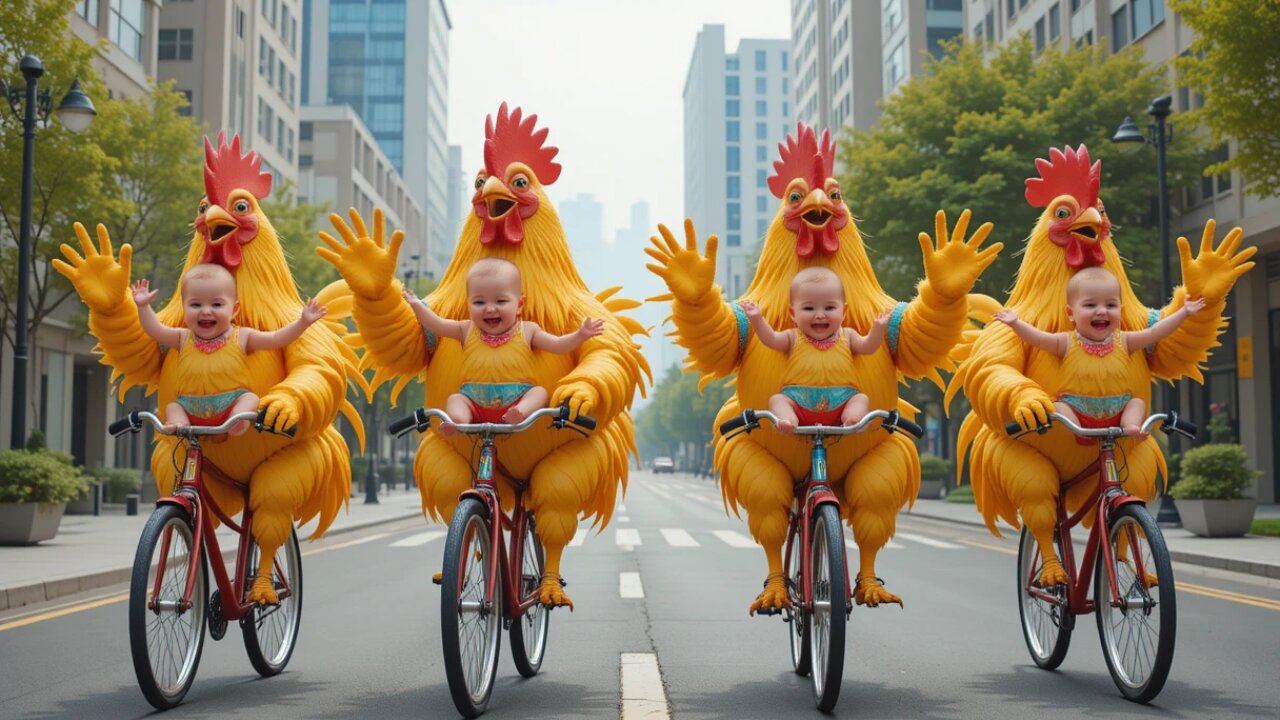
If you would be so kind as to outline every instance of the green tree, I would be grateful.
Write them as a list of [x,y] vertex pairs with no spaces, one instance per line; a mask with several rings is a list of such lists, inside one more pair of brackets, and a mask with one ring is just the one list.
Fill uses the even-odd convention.
[[286,181],[281,187],[273,188],[272,193],[262,204],[263,213],[270,219],[288,259],[292,274],[301,294],[305,297],[313,296],[326,286],[341,277],[335,267],[316,254],[315,249],[319,242],[317,232],[327,226],[328,201],[320,205],[297,200],[294,184]]
[[653,391],[652,401],[639,414],[637,421],[638,444],[646,457],[657,455],[675,455],[683,442],[691,454],[687,461],[693,470],[709,468],[715,416],[732,392],[723,380],[710,383],[700,391],[696,373],[682,373],[678,365],[671,365]]
[[[1124,154],[1108,140],[1124,116],[1141,117],[1148,100],[1169,90],[1163,73],[1143,62],[1140,49],[1133,48],[1111,55],[1105,48],[1088,46],[1065,53],[1050,49],[1037,58],[1026,37],[984,53],[977,43],[952,43],[942,58],[928,61],[927,68],[883,101],[879,126],[841,138],[844,193],[868,240],[880,281],[893,296],[908,298],[923,271],[916,236],[921,230],[932,233],[934,212],[944,208],[952,222],[965,207],[973,210],[974,224],[990,221],[996,226],[992,238],[1007,245],[999,259],[980,279],[977,291],[1003,297],[1022,258],[1018,252],[1042,210],[1028,206],[1024,198],[1024,179],[1035,175],[1034,159],[1047,156],[1048,147],[1086,143],[1093,159],[1103,159],[1102,196],[1114,226],[1117,244],[1130,263],[1129,275],[1143,299],[1156,306],[1160,289],[1158,231],[1154,216],[1156,164],[1150,150]],[[1175,188],[1199,173],[1204,155],[1193,134],[1184,133],[1169,148],[1170,183]]]
[[1207,169],[1205,174],[1220,174],[1230,169],[1239,169],[1249,184],[1246,188],[1252,193],[1264,197],[1280,192],[1280,128],[1273,113],[1280,105],[1280,43],[1280,4],[1273,2],[1212,2],[1208,0],[1173,0],[1169,5],[1196,34],[1187,54],[1177,59],[1175,65],[1184,83],[1204,96],[1204,105],[1193,114],[1208,127],[1217,143],[1235,139],[1239,145],[1234,156]]

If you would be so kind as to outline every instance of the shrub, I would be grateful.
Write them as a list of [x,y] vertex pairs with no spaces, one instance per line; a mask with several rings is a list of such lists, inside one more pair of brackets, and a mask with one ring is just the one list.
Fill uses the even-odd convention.
[[949,478],[951,474],[950,464],[946,461],[936,456],[928,454],[922,454],[920,457],[921,480],[945,480]]
[[1169,490],[1169,494],[1176,499],[1239,499],[1245,496],[1243,492],[1260,473],[1249,468],[1247,455],[1242,447],[1236,444],[1207,444],[1184,452],[1180,465],[1181,480]]
[[24,450],[0,450],[0,502],[13,503],[41,502],[64,503],[79,497],[86,491],[86,484],[78,468],[61,460],[52,452],[31,452]]
[[948,492],[944,499],[948,502],[974,504],[972,485],[966,484],[958,487]]
[[112,468],[100,466],[90,472],[92,479],[99,482],[103,485],[104,501],[110,503],[125,503],[129,494],[140,492],[142,477],[142,471],[134,468]]

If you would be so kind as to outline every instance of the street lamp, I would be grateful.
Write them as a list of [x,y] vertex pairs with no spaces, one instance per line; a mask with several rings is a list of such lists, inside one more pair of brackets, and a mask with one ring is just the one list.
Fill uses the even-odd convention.
[[[25,88],[10,87],[0,79],[0,93],[4,94],[14,115],[23,125],[24,148],[20,222],[19,255],[14,348],[11,447],[17,449],[25,446],[25,413],[27,382],[27,335],[29,292],[29,266],[31,262],[31,220],[34,177],[34,142],[37,123],[47,123],[52,105],[52,95],[50,89],[38,90],[38,82],[45,71],[40,59],[26,54],[20,62],[20,69],[25,79]],[[88,129],[96,114],[92,101],[81,91],[77,78],[58,107],[55,114],[69,132],[78,134]]]
[[[1141,143],[1154,145],[1156,149],[1158,181],[1158,217],[1161,248],[1162,299],[1170,298],[1172,290],[1170,235],[1169,228],[1169,203],[1167,186],[1166,157],[1167,144],[1172,140],[1172,126],[1165,123],[1171,112],[1171,95],[1163,95],[1152,100],[1146,112],[1154,119],[1148,126],[1148,134],[1144,135],[1128,115],[1112,137],[1112,143]],[[1166,495],[1162,496],[1157,518],[1159,524],[1180,525],[1180,517],[1173,503]],[[1171,383],[1165,386],[1165,412],[1176,412],[1178,405],[1178,387]],[[1170,453],[1177,452],[1179,442],[1172,433],[1168,438]]]

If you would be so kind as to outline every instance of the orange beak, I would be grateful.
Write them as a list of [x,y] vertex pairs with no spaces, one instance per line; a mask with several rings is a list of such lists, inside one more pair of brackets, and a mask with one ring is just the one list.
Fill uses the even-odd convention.
[[1076,221],[1070,228],[1070,232],[1083,242],[1091,244],[1098,242],[1102,226],[1102,217],[1096,208],[1090,207],[1080,213]]
[[823,189],[813,189],[801,204],[799,215],[806,224],[815,229],[822,229],[834,215],[834,205]]
[[485,182],[481,190],[481,199],[485,204],[488,210],[489,219],[494,220],[500,219],[514,208],[517,203],[517,198],[511,193],[503,182],[494,176],[490,176]]
[[239,229],[239,225],[230,214],[217,205],[211,205],[205,212],[204,216],[210,242],[216,244]]

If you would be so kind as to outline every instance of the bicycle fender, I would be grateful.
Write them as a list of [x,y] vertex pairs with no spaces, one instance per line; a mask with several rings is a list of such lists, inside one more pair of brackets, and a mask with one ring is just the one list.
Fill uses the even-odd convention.
[[829,504],[835,505],[838,511],[840,510],[840,504],[839,500],[833,492],[828,489],[823,489],[811,495],[811,500],[815,510],[822,505]]
[[1112,496],[1107,499],[1108,512],[1113,513],[1117,511],[1123,506],[1136,503],[1145,506],[1147,501],[1134,495],[1121,493]]
[[493,508],[493,498],[487,493],[476,488],[470,488],[459,494],[459,501],[468,498],[477,499],[490,513]]
[[165,505],[173,505],[181,507],[189,516],[193,516],[195,512],[195,508],[191,499],[183,495],[172,495],[160,498],[154,503],[158,507]]

